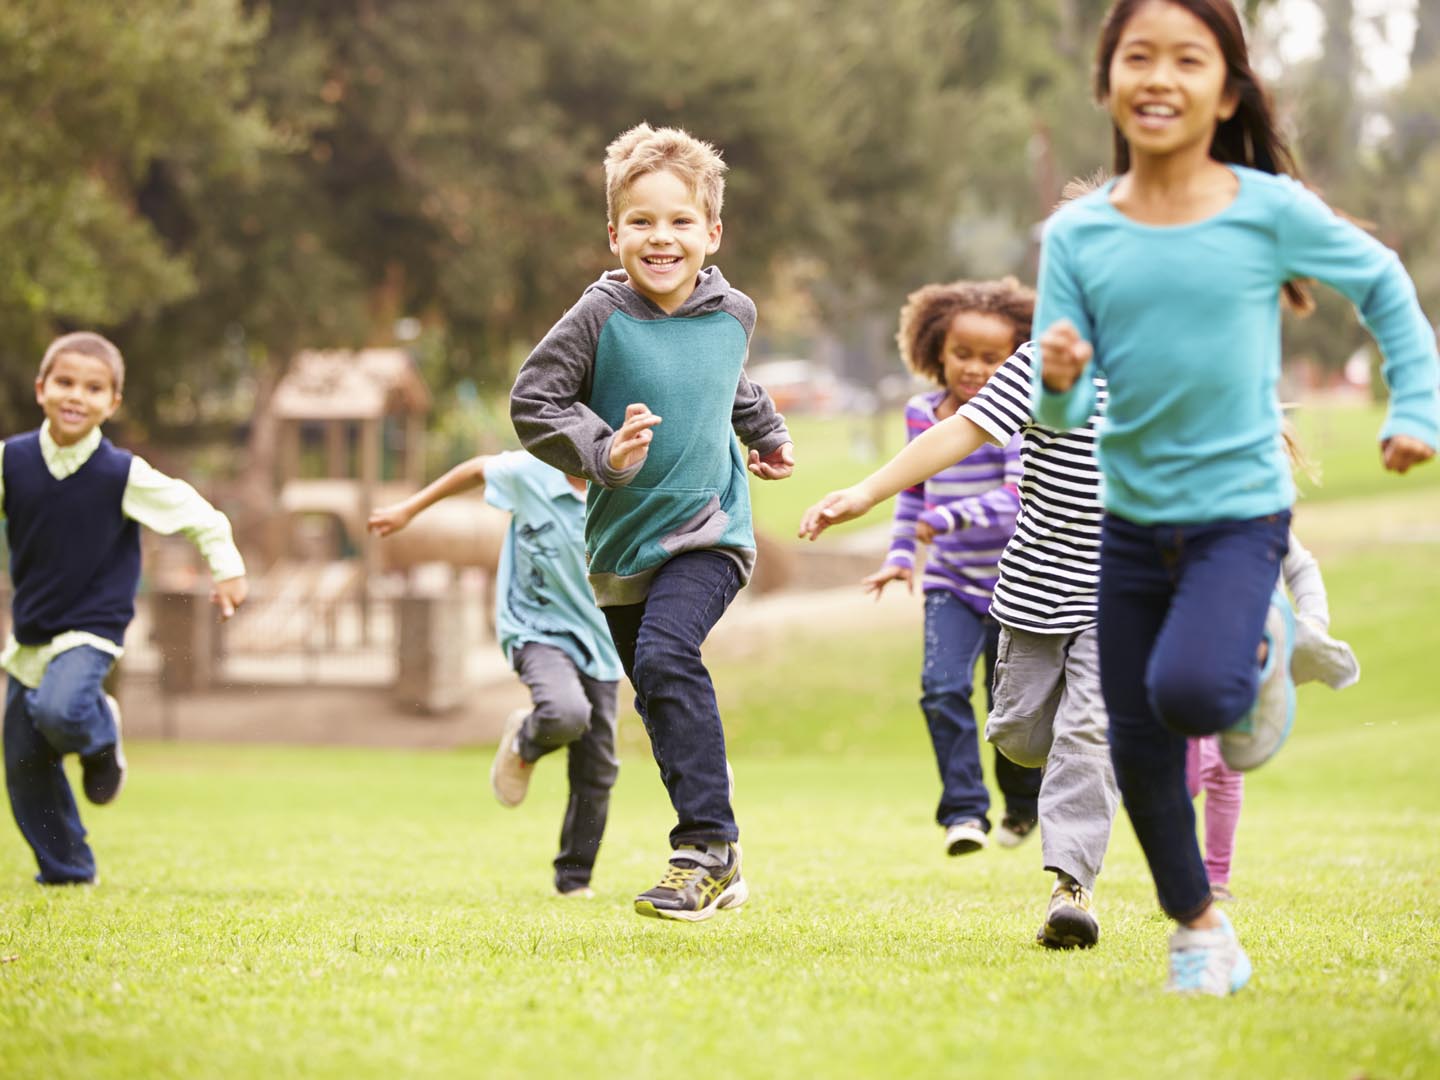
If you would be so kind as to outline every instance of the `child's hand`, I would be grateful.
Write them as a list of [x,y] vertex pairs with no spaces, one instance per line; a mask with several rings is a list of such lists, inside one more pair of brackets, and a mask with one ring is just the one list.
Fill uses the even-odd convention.
[[1413,436],[1397,435],[1382,442],[1382,462],[1386,470],[1404,474],[1410,468],[1434,457],[1436,450]]
[[787,442],[762,457],[756,450],[750,450],[748,467],[750,472],[762,479],[782,479],[792,475],[794,466],[793,443]]
[[874,501],[857,486],[830,493],[804,513],[798,533],[799,537],[814,540],[829,526],[861,517],[873,507]]
[[900,565],[887,564],[878,571],[863,579],[862,584],[865,593],[874,595],[878,602],[886,585],[893,581],[899,580],[905,582],[909,593],[913,595],[913,581],[911,568]]
[[1063,393],[1069,390],[1092,359],[1094,349],[1090,343],[1081,339],[1077,330],[1068,320],[1063,319],[1049,327],[1040,338],[1042,358],[1042,377],[1045,388],[1056,393]]
[[385,537],[402,530],[414,516],[405,503],[399,503],[386,507],[378,508],[372,511],[367,522],[369,531],[381,537]]
[[614,436],[609,451],[609,463],[612,471],[623,472],[646,458],[652,437],[651,428],[660,423],[662,418],[652,413],[644,403],[632,403],[627,407],[625,420]]
[[244,575],[214,583],[210,601],[218,607],[221,621],[229,620],[248,595],[248,583]]
[[923,544],[930,544],[933,540],[936,534],[934,526],[922,519],[916,521],[915,532],[915,536],[917,541]]

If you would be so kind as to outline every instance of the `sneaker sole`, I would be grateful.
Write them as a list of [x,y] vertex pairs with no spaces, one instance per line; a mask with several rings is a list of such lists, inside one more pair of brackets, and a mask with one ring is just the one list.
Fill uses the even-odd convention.
[[955,840],[947,846],[947,854],[953,857],[977,852],[984,849],[987,845],[984,839],[977,840],[969,837]]
[[1281,615],[1284,637],[1282,657],[1276,658],[1271,634],[1272,650],[1267,656],[1267,664],[1284,663],[1281,677],[1284,681],[1285,709],[1285,722],[1278,736],[1271,745],[1258,744],[1254,735],[1221,732],[1219,741],[1222,760],[1233,770],[1242,772],[1254,770],[1273,758],[1286,743],[1293,727],[1296,709],[1296,687],[1289,673],[1294,646],[1296,628],[1293,608],[1282,596],[1281,601],[1273,606]]
[[1052,923],[1048,922],[1037,932],[1036,938],[1038,942],[1047,948],[1056,950],[1083,949],[1094,947],[1098,943],[1099,931],[1098,925],[1086,924],[1077,920],[1067,920],[1063,922]]
[[734,910],[745,904],[749,896],[748,887],[742,875],[738,877],[726,888],[712,904],[695,911],[658,908],[650,901],[637,899],[635,903],[636,914],[646,917],[695,923],[708,920],[721,909]]

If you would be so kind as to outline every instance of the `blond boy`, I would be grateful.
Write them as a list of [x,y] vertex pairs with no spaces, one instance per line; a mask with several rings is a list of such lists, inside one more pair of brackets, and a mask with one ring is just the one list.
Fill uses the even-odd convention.
[[793,470],[791,438],[764,390],[747,380],[743,368],[755,319],[754,304],[704,261],[720,247],[724,165],[715,149],[680,130],[639,124],[612,141],[606,156],[608,239],[622,266],[601,276],[538,345],[520,370],[511,397],[512,420],[525,448],[555,467],[591,482],[585,529],[590,583],[603,610],[678,820],[670,835],[672,857],[660,882],[635,899],[641,915],[697,922],[741,905],[748,897],[728,782],[724,734],[711,679],[701,659],[700,645],[753,571],[755,552],[744,457],[735,436],[749,448],[749,470],[763,479],[782,479]]
[[97,869],[61,761],[68,752],[80,755],[84,793],[93,804],[110,803],[121,791],[126,773],[117,704],[103,689],[103,680],[123,650],[124,632],[132,619],[140,569],[139,525],[188,536],[206,557],[216,582],[212,598],[227,619],[247,595],[243,561],[233,543],[228,521],[188,485],[157,472],[143,460],[113,446],[98,430],[121,404],[125,366],[119,349],[98,334],[82,332],[58,337],[46,350],[34,385],[46,420],[38,430],[9,438],[0,446],[0,496],[11,554],[12,628],[0,659],[8,675],[3,736],[7,790],[18,827],[36,856],[41,884],[94,883]]

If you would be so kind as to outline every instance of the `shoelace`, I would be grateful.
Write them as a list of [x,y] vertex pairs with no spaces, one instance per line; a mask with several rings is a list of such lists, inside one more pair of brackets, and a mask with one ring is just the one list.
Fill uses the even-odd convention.
[[1208,961],[1208,950],[1198,949],[1191,949],[1171,953],[1171,969],[1173,983],[1178,990],[1197,990],[1202,988],[1203,977]]
[[666,888],[681,892],[699,872],[699,866],[682,866],[670,863],[656,888]]

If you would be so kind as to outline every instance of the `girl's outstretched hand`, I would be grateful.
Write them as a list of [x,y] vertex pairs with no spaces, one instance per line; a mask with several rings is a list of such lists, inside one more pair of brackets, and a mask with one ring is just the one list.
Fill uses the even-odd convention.
[[1091,344],[1081,338],[1077,329],[1069,320],[1062,319],[1054,324],[1041,335],[1040,342],[1042,358],[1042,379],[1046,388],[1055,393],[1063,393],[1069,390],[1092,359],[1093,349]]
[[1419,439],[1404,435],[1396,435],[1382,442],[1382,462],[1386,470],[1404,474],[1412,467],[1428,460],[1435,456],[1435,450]]
[[369,516],[367,523],[368,530],[381,537],[385,537],[401,530],[407,525],[413,515],[404,502],[373,510]]
[[211,601],[219,610],[220,621],[225,621],[232,617],[248,595],[248,584],[245,576],[239,576],[214,583],[211,595]]
[[807,510],[802,517],[798,534],[801,538],[816,539],[827,527],[863,516],[873,507],[874,501],[856,486],[830,493]]
[[645,460],[652,437],[651,428],[660,423],[662,418],[652,413],[644,403],[633,403],[627,406],[625,420],[615,433],[609,449],[609,465],[615,472],[622,472],[636,463]]
[[912,568],[900,565],[887,564],[878,571],[868,576],[862,580],[862,586],[866,594],[873,594],[876,600],[879,600],[886,585],[893,581],[904,581],[909,592],[913,595],[913,583]]

